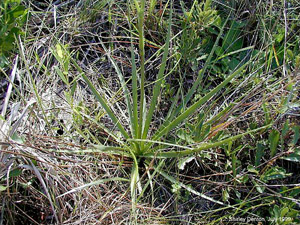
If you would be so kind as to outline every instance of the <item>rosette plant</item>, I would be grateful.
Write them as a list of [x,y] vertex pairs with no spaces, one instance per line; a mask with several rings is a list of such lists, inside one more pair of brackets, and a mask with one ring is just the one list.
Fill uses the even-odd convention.
[[[137,68],[136,56],[134,50],[132,40],[131,43],[131,59],[132,65],[131,78],[126,80],[120,69],[114,59],[104,45],[102,45],[118,76],[120,84],[122,89],[127,112],[123,115],[128,115],[129,126],[122,123],[112,106],[95,86],[76,62],[73,58],[71,60],[92,92],[94,96],[101,105],[102,108],[114,124],[121,136],[117,135],[113,130],[107,126],[104,130],[115,140],[111,146],[105,145],[95,145],[88,150],[91,152],[104,152],[131,158],[133,162],[130,183],[132,202],[135,203],[139,200],[139,195],[144,192],[149,183],[149,179],[143,187],[139,173],[139,168],[142,162],[146,168],[153,165],[154,173],[160,174],[172,182],[178,182],[168,174],[160,169],[163,160],[167,158],[179,158],[187,156],[191,156],[205,150],[211,149],[222,145],[231,144],[234,140],[239,139],[246,135],[267,128],[264,127],[233,136],[209,142],[200,142],[191,146],[182,146],[173,142],[167,138],[170,133],[177,129],[186,121],[200,111],[202,106],[225,87],[230,82],[239,75],[245,73],[247,67],[251,61],[243,62],[222,82],[202,97],[192,102],[192,99],[198,88],[202,78],[212,60],[211,60],[220,37],[228,19],[224,23],[212,49],[197,79],[192,86],[179,101],[180,95],[178,94],[169,111],[166,117],[159,127],[154,127],[155,113],[160,93],[162,93],[164,79],[172,73],[166,73],[166,68],[168,61],[168,55],[170,51],[172,16],[172,3],[169,9],[169,17],[167,33],[165,43],[159,51],[163,52],[161,63],[155,82],[153,84],[151,97],[146,95],[145,90],[146,77],[145,66],[146,62],[145,55],[145,40],[144,29],[145,7],[145,0],[134,0],[134,7],[131,6],[130,9],[134,8],[137,15],[137,23],[136,30],[138,31],[139,47],[139,68]],[[223,203],[203,195],[180,183],[179,185],[184,188],[205,198],[223,205]],[[96,184],[99,182],[93,182],[82,187]],[[127,179],[115,178],[111,180],[119,180],[123,181]],[[130,89],[128,83],[131,82]],[[100,183],[105,181],[101,179]]]

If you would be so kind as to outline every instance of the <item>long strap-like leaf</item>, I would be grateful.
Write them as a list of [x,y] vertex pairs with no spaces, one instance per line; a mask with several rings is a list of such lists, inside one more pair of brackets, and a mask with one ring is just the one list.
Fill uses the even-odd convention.
[[179,114],[182,109],[191,99],[191,98],[197,89],[202,79],[203,75],[206,71],[208,67],[211,63],[211,60],[215,52],[215,50],[219,43],[219,41],[222,36],[225,26],[226,25],[230,15],[229,15],[225,22],[224,23],[220,31],[207,59],[206,59],[205,63],[198,76],[196,80],[193,85],[184,98],[182,102],[167,120],[164,121],[164,122],[158,131],[158,132],[169,124],[172,119]]
[[[107,54],[107,55],[113,66],[114,67],[120,81],[122,87],[126,102],[128,114],[129,114],[130,123],[131,131],[132,135],[134,132],[134,125],[133,120],[134,120],[133,116],[133,112],[132,105],[130,100],[130,96],[128,88],[123,75],[120,70],[116,63],[110,55],[111,54]],[[109,52],[108,51],[102,41],[101,44],[105,52]]]
[[150,124],[151,123],[154,111],[157,106],[156,105],[158,97],[160,92],[161,86],[163,79],[164,74],[167,60],[167,57],[169,52],[169,48],[171,33],[172,12],[172,3],[170,9],[169,21],[168,32],[164,49],[164,52],[161,65],[158,73],[157,80],[154,86],[153,90],[153,94],[150,105],[148,113],[146,118],[145,125],[142,136],[143,139],[147,138],[147,136]]
[[132,71],[132,89],[133,107],[132,106],[133,113],[133,117],[131,123],[132,121],[133,132],[132,136],[135,138],[139,137],[138,136],[139,129],[138,112],[138,96],[137,77],[137,69],[135,59],[135,52],[134,54],[132,39],[131,40],[131,53]]
[[85,74],[81,68],[73,58],[71,58],[72,61],[77,70],[80,72],[82,77],[85,81],[91,90],[94,95],[101,105],[105,111],[118,128],[124,137],[124,138],[128,139],[129,137],[128,133],[126,131],[119,121],[110,108],[107,104],[105,100],[99,93],[91,82]]
[[221,38],[226,25],[230,15],[229,15],[223,25],[219,33],[211,51],[208,57],[205,62],[205,63],[192,87],[188,92],[182,104],[176,111],[176,114],[178,114],[183,106],[187,104],[191,99],[191,98],[197,89],[202,79],[203,75],[206,71],[207,67],[210,65],[211,61],[212,58],[215,52],[215,50],[219,43],[220,38]]
[[139,43],[140,63],[140,79],[141,77],[140,86],[140,95],[139,116],[139,126],[138,137],[139,139],[142,135],[143,127],[145,119],[145,104],[146,106],[145,99],[145,49],[144,24],[145,1],[145,0],[140,1],[141,5],[142,6],[137,6],[139,5],[136,0],[135,0],[138,16],[138,23]]

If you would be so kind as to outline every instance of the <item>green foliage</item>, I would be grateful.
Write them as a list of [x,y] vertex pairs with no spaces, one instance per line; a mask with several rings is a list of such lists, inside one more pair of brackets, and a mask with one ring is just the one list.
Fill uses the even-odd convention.
[[73,96],[77,86],[77,78],[73,78],[71,79],[69,78],[70,60],[71,56],[68,50],[68,45],[62,45],[58,43],[52,51],[52,53],[55,57],[58,62],[59,65],[53,67],[58,75],[67,87],[67,89],[64,93],[67,100],[70,105],[73,105],[73,101],[72,96]]
[[[209,220],[218,225],[219,215],[225,212],[225,217],[240,215],[268,216],[278,224],[285,224],[283,217],[294,218],[297,213],[297,206],[291,199],[300,196],[298,190],[280,188],[283,182],[294,178],[291,170],[284,163],[300,163],[300,151],[299,147],[300,131],[299,125],[291,120],[282,119],[299,108],[297,84],[295,80],[288,84],[284,95],[278,97],[278,92],[271,93],[274,99],[265,101],[264,87],[270,92],[284,84],[269,72],[283,65],[284,53],[286,51],[286,62],[292,62],[287,69],[300,69],[299,48],[297,42],[285,43],[285,28],[272,16],[269,21],[276,31],[269,32],[267,24],[264,28],[260,23],[257,30],[268,33],[265,44],[258,33],[258,41],[248,46],[250,41],[247,36],[249,21],[235,14],[236,1],[192,1],[190,10],[181,0],[181,10],[177,6],[170,6],[170,0],[157,12],[158,0],[136,0],[128,2],[129,13],[115,12],[116,8],[124,10],[124,1],[120,5],[110,0],[82,2],[80,6],[85,7],[80,16],[89,13],[90,17],[85,22],[91,23],[99,19],[99,12],[108,12],[108,21],[115,26],[114,15],[118,20],[127,19],[121,26],[125,31],[125,36],[118,28],[118,35],[112,35],[104,41],[101,35],[92,37],[92,45],[100,45],[104,53],[89,67],[97,66],[99,61],[110,64],[118,79],[113,79],[113,84],[120,89],[116,92],[107,89],[106,83],[111,82],[110,77],[98,83],[99,78],[94,79],[86,69],[81,68],[81,59],[74,57],[73,46],[67,45],[64,38],[60,38],[51,49],[54,58],[53,72],[65,89],[63,95],[71,109],[72,126],[70,133],[74,131],[84,140],[83,145],[88,147],[73,151],[62,148],[50,149],[51,153],[60,154],[64,153],[81,155],[103,153],[111,155],[115,158],[130,161],[131,172],[121,166],[121,170],[130,180],[119,176],[86,183],[59,196],[62,197],[92,186],[114,181],[128,182],[126,194],[130,192],[133,215],[139,210],[136,205],[151,189],[152,199],[156,197],[157,186],[169,187],[168,192],[175,195],[175,202],[188,202],[194,195],[214,204],[210,207]],[[131,55],[131,71],[125,66],[121,68],[115,57],[116,51],[123,51],[122,43]],[[84,80],[93,96],[88,96],[93,106],[75,98],[77,86],[81,86]],[[155,33],[156,53],[149,58],[152,53],[145,45],[152,42],[151,32]],[[192,87],[186,88],[182,81],[194,71]],[[228,18],[214,7],[220,3],[227,7]],[[161,63],[148,73],[147,66],[153,62]],[[184,13],[172,19],[173,9]],[[169,107],[162,109],[160,103],[168,99]],[[270,80],[278,82],[275,88],[269,82],[268,75],[273,76]],[[235,90],[227,84],[239,84],[239,89]],[[298,22],[291,22],[291,29],[296,29]],[[178,73],[181,79],[177,87],[173,82],[178,79]],[[6,185],[3,181],[0,191],[6,190]],[[262,87],[259,91],[254,86],[259,83]],[[247,84],[235,81],[245,79]],[[158,174],[164,178],[153,179]],[[227,99],[227,93],[234,93]],[[295,35],[292,40],[300,40]],[[121,47],[115,48],[115,42]],[[192,215],[198,214],[198,208]],[[174,30],[175,37],[170,37]],[[157,69],[157,74],[151,73]]]
[[28,11],[25,6],[21,5],[21,0],[3,0],[0,4],[0,61],[0,67],[4,67],[8,64],[10,53],[14,50],[16,38],[17,36],[22,34],[22,25],[26,22]]
[[276,130],[272,130],[270,133],[269,138],[270,145],[271,157],[274,157],[276,153],[277,149],[277,146],[279,142],[280,133]]
[[189,11],[186,10],[184,5],[182,1],[180,2],[184,15],[181,21],[182,33],[179,44],[179,51],[182,58],[182,62],[183,66],[188,63],[192,63],[192,68],[197,67],[198,61],[205,58],[202,48],[206,45],[207,41],[211,43],[211,38],[206,33],[212,30],[216,33],[219,33],[212,27],[221,27],[221,19],[217,11],[213,8],[211,0],[204,1],[199,2],[196,0],[193,3],[193,5]]
[[273,180],[282,179],[292,175],[291,173],[286,173],[286,170],[282,168],[278,167],[271,167],[271,168],[262,174],[260,178],[262,181],[267,182],[271,180]]
[[243,49],[244,42],[244,38],[242,36],[242,31],[246,24],[245,22],[241,22],[233,20],[230,25],[229,29],[222,38],[221,45],[218,45],[216,49],[216,55],[214,59],[214,63],[211,67],[212,69],[212,73],[216,75],[225,75],[228,71],[232,71],[237,68],[240,63],[245,57],[248,54],[246,53],[254,47],[250,46]]
[[[221,83],[202,96],[191,102],[192,98],[200,84],[200,80],[196,81],[191,89],[187,90],[187,94],[181,98],[182,103],[171,107],[168,115],[159,126],[155,125],[155,132],[151,129],[154,123],[156,108],[161,93],[170,92],[165,84],[166,72],[171,41],[172,7],[170,7],[167,37],[164,45],[159,49],[163,54],[160,67],[150,94],[146,99],[146,83],[145,36],[144,32],[145,16],[145,1],[134,0],[134,4],[137,17],[137,27],[139,42],[139,69],[136,62],[136,55],[133,48],[133,38],[131,38],[131,56],[132,68],[130,80],[126,82],[124,75],[105,45],[101,43],[111,64],[116,71],[126,107],[126,111],[121,113],[127,116],[128,125],[123,122],[112,106],[113,104],[96,87],[68,51],[68,47],[58,44],[51,50],[59,64],[55,70],[68,89],[65,93],[66,98],[76,113],[83,114],[82,110],[72,104],[72,85],[68,78],[70,64],[76,68],[107,115],[118,130],[118,132],[108,127],[104,128],[107,133],[114,140],[112,143],[102,142],[92,147],[89,151],[111,153],[132,158],[133,162],[130,184],[133,211],[139,198],[137,193],[143,193],[142,181],[140,177],[140,162],[148,167],[146,158],[179,158],[187,156],[188,158],[180,161],[179,169],[184,169],[185,165],[193,159],[193,154],[220,146],[231,144],[236,140],[240,139],[247,135],[269,127],[259,128],[233,136],[227,135],[222,131],[218,132],[209,140],[205,140],[210,133],[212,124],[230,109],[230,106],[208,120],[204,112],[199,114],[194,124],[187,122],[193,118],[195,114],[209,100],[223,89],[235,78],[244,73],[251,60],[231,70]],[[211,2],[199,3],[195,1],[192,11],[185,15],[185,22],[186,30],[190,29],[190,23],[193,29],[206,29],[219,21],[216,11],[212,9]],[[229,45],[227,39],[237,36],[234,25],[223,42],[224,48],[228,48],[235,52],[241,45],[233,46]],[[239,162],[234,151],[229,150],[232,161],[232,169],[235,177]],[[215,47],[213,47],[201,72],[203,75],[212,63],[211,59],[214,54]],[[191,187],[175,183],[172,190],[179,195],[179,186],[184,188],[190,192],[194,192]],[[214,46],[217,46],[227,20],[223,24]],[[158,170],[161,175],[173,182],[174,178]],[[221,204],[221,203],[200,193],[201,196]],[[229,194],[224,192],[225,200],[229,199]],[[175,132],[178,139],[171,138]],[[77,114],[77,119],[82,120]],[[184,123],[185,127],[179,128]],[[131,87],[127,83],[131,81]]]

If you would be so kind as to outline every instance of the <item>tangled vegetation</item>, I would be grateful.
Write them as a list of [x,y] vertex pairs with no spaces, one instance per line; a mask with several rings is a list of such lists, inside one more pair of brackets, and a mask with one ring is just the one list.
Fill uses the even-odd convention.
[[206,0],[185,1],[141,0],[122,1],[102,0],[35,1],[5,0],[0,3],[1,140],[1,171],[0,175],[1,207],[0,224],[245,224],[300,224],[300,179],[299,175],[300,149],[300,91],[299,87],[300,77],[300,6],[297,0],[272,1]]

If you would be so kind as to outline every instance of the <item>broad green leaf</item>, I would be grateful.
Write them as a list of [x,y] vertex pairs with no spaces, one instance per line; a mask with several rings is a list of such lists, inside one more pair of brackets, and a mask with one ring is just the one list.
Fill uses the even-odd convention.
[[252,165],[248,165],[247,168],[248,171],[252,173],[255,173],[257,176],[259,173],[259,171]]
[[62,47],[59,43],[58,45],[57,43],[56,48],[57,55],[60,59],[61,61],[64,57],[63,50],[62,51]]
[[182,140],[188,143],[189,144],[193,144],[194,142],[192,137],[191,134],[190,134],[184,129],[179,129],[176,131],[176,135]]
[[10,12],[14,18],[16,18],[22,15],[26,12],[26,10],[25,6],[20,5],[16,7]]
[[222,190],[222,198],[223,202],[227,202],[229,200],[229,196],[230,197],[228,192],[226,188]]
[[265,123],[266,125],[271,123],[272,120],[271,120],[269,108],[268,110],[267,105],[265,102],[262,104],[262,106],[265,116]]
[[280,209],[278,205],[276,205],[273,207],[273,211],[275,215],[275,218],[279,218],[280,216]]
[[275,156],[277,152],[277,148],[280,136],[280,135],[279,131],[275,130],[272,130],[270,133],[269,137],[270,149],[271,152],[270,153],[271,157],[274,157]]
[[289,124],[289,119],[287,119],[284,124],[283,127],[281,134],[282,138],[284,138],[287,134],[289,130],[290,125]]
[[238,22],[234,20],[233,20],[231,24],[231,26],[229,30],[226,34],[223,40],[222,47],[226,52],[231,51],[229,52],[235,51],[242,48],[243,43],[243,39],[239,37],[240,33],[241,33],[241,29],[244,25],[244,23]]
[[292,153],[285,157],[280,158],[288,161],[297,162],[299,163],[300,161],[300,148],[298,148],[295,150],[296,151]]
[[22,170],[20,169],[15,169],[11,171],[10,170],[9,177],[12,178],[13,177],[17,177],[22,174]]
[[256,146],[256,150],[255,161],[255,166],[258,166],[260,163],[261,159],[265,152],[264,151],[266,148],[263,144],[258,142]]
[[238,199],[242,198],[241,197],[241,193],[239,191],[235,190],[234,191]]
[[21,2],[21,0],[4,0],[4,3],[8,4],[11,3],[15,3],[20,4]]
[[286,170],[280,167],[273,167],[271,168],[264,173],[261,177],[262,180],[266,182],[271,180],[282,179],[292,175],[292,173],[286,173]]
[[281,218],[285,218],[283,217],[289,212],[289,208],[287,207],[285,207],[281,209],[280,216]]
[[262,194],[264,191],[265,190],[265,186],[257,184],[258,183],[254,180],[252,180],[252,182],[254,185],[257,191]]
[[20,136],[15,132],[14,132],[11,137],[12,139],[13,140],[20,144],[26,143],[25,142],[25,138],[21,136]]
[[4,191],[8,188],[5,186],[0,185],[0,192]]
[[244,184],[248,182],[249,178],[250,177],[246,174],[247,175],[244,175],[238,178],[238,180],[239,182]]
[[186,164],[190,162],[195,159],[195,156],[189,156],[191,157],[182,158],[181,161],[180,159],[178,163],[178,167],[180,170],[184,170]]

